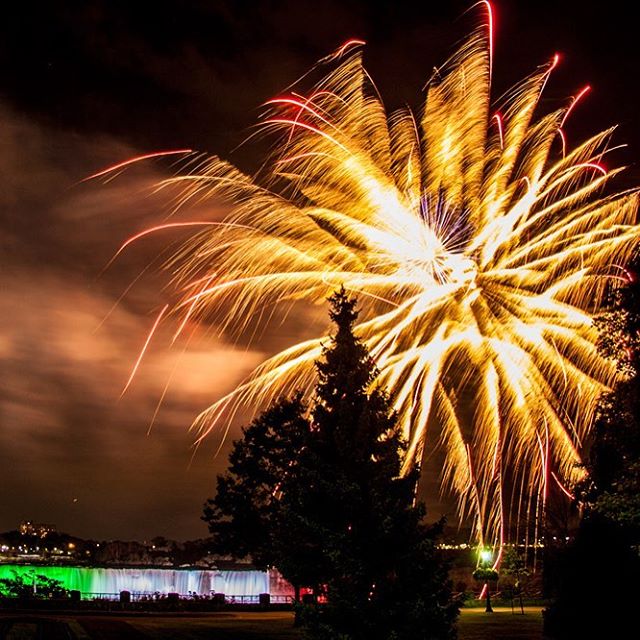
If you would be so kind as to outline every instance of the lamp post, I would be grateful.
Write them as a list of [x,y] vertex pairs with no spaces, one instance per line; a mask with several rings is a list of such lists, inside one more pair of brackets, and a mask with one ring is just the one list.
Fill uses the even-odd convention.
[[493,611],[490,598],[490,589],[489,582],[498,580],[498,571],[491,565],[493,557],[492,550],[484,548],[486,549],[480,549],[478,565],[476,569],[472,574],[474,579],[480,583],[484,583],[486,591],[486,605],[485,612],[492,613]]

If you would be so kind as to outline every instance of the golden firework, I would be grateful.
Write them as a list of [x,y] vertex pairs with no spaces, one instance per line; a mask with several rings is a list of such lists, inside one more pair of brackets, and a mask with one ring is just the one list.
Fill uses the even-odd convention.
[[[552,113],[540,113],[539,100],[558,57],[519,83],[494,111],[491,100],[492,33],[484,27],[476,32],[431,79],[420,118],[406,108],[388,114],[362,64],[359,42],[351,41],[322,63],[336,66],[308,93],[292,93],[270,101],[263,128],[279,136],[275,157],[270,159],[270,179],[260,185],[223,160],[210,158],[194,173],[170,178],[162,186],[181,184],[181,207],[208,199],[227,202],[232,211],[223,223],[203,223],[169,263],[179,298],[161,314],[178,319],[178,333],[190,318],[213,320],[223,331],[242,332],[252,318],[291,300],[322,304],[339,285],[358,296],[361,310],[357,332],[373,354],[380,371],[377,383],[389,389],[407,444],[406,468],[421,460],[426,442],[441,447],[444,455],[443,486],[457,495],[461,517],[472,516],[479,543],[499,543],[513,514],[544,503],[550,484],[570,485],[580,478],[581,447],[591,425],[598,395],[614,381],[615,366],[598,355],[592,318],[600,306],[608,280],[637,242],[636,191],[603,195],[607,182],[622,169],[604,167],[612,129],[598,134],[568,151],[561,127],[578,99]],[[240,406],[260,407],[278,395],[297,388],[311,389],[324,336],[292,346],[263,363],[244,383],[200,414],[194,423],[202,439],[218,424],[227,424]]]

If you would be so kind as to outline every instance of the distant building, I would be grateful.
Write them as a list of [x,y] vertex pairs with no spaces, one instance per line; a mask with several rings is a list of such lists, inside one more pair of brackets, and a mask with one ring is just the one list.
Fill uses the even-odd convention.
[[45,538],[49,534],[56,532],[56,528],[55,525],[42,523],[35,523],[31,521],[22,521],[19,527],[19,532],[23,535],[37,536],[41,538]]

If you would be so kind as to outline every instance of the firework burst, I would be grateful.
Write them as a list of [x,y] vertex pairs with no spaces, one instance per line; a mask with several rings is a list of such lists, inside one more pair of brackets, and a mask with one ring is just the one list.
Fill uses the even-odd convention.
[[[611,129],[569,150],[561,128],[578,99],[551,113],[539,114],[539,99],[558,56],[517,85],[495,110],[490,99],[493,30],[490,23],[472,35],[457,53],[431,77],[420,118],[407,109],[388,114],[361,62],[360,41],[351,41],[321,63],[334,66],[308,94],[295,92],[270,100],[262,128],[279,136],[276,156],[270,160],[270,179],[260,185],[219,158],[203,160],[195,173],[170,178],[162,186],[180,185],[180,207],[212,199],[229,203],[232,212],[223,223],[193,222],[175,225],[201,225],[169,263],[178,296],[155,322],[176,319],[178,334],[190,319],[214,321],[224,332],[241,333],[256,315],[277,313],[294,300],[321,304],[340,285],[359,297],[361,313],[357,333],[366,342],[381,372],[377,382],[389,390],[408,444],[406,467],[421,461],[426,442],[441,447],[444,454],[443,487],[457,495],[461,516],[472,517],[480,543],[500,542],[514,514],[544,504],[551,484],[564,488],[579,479],[582,443],[591,426],[596,398],[614,380],[615,368],[597,354],[592,316],[600,307],[607,281],[638,240],[635,191],[603,196],[605,184],[622,169],[605,168]],[[244,383],[202,413],[194,423],[202,439],[219,424],[227,425],[240,406],[260,407],[279,394],[298,388],[311,389],[324,336],[292,346],[263,363]]]

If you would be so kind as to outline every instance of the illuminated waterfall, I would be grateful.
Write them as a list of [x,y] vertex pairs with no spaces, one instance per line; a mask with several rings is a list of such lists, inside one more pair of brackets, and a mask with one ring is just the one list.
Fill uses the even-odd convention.
[[191,592],[208,596],[213,591],[231,596],[253,596],[269,592],[269,572],[250,570],[235,571],[219,570],[127,568],[104,568],[30,565],[0,565],[0,579],[13,577],[13,570],[19,575],[30,574],[38,574],[62,582],[66,589],[79,591],[86,597],[102,594],[116,594],[124,590],[139,594],[169,593],[173,592],[185,595]]

